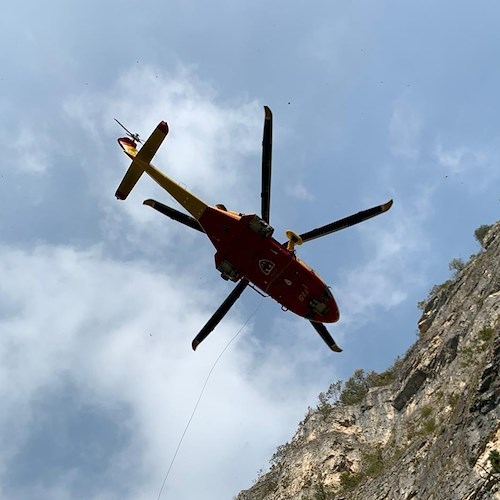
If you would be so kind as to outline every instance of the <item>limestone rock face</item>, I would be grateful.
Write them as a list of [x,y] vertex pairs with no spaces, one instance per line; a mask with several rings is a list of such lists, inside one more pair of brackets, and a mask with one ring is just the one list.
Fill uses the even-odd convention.
[[479,500],[500,499],[500,473],[495,472],[489,459],[491,451],[500,449],[500,222],[492,227],[483,240],[484,251],[472,258],[454,279],[434,289],[435,293],[426,303],[419,324],[420,337],[404,357],[380,377],[359,379],[355,387],[363,389],[354,400],[340,394],[309,412],[291,441],[277,450],[270,471],[260,477],[250,489],[240,492],[234,500],[330,500],[408,499]]

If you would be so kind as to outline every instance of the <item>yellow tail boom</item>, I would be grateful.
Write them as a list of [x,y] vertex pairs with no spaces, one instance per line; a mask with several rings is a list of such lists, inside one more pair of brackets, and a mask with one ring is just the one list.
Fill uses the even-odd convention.
[[156,128],[139,151],[135,147],[135,143],[127,138],[119,139],[118,141],[123,150],[133,161],[126,173],[115,194],[118,199],[125,200],[143,173],[145,172],[162,187],[168,192],[194,217],[198,220],[201,216],[208,205],[150,164],[151,160],[162,143],[168,133],[168,126],[166,122],[162,121]]

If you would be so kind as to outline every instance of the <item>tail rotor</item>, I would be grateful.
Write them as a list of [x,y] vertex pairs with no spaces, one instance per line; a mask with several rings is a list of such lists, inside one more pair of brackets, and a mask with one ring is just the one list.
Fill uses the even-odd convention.
[[145,142],[140,138],[140,137],[138,133],[133,133],[128,130],[124,125],[115,118],[114,120],[124,129],[129,137],[135,142],[137,142],[141,144]]

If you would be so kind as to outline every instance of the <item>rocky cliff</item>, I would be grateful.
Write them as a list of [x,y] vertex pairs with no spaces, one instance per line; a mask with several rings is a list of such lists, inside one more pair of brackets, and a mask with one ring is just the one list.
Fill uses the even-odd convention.
[[235,500],[423,499],[480,500],[500,498],[500,379],[500,222],[480,236],[483,250],[466,264],[455,260],[456,277],[432,289],[428,299],[421,304],[423,314],[419,322],[419,338],[406,354],[384,373],[365,373],[359,369],[345,384],[336,383],[320,395],[317,408],[309,410],[290,443],[280,446],[271,461],[271,469],[257,480],[253,487],[238,494]]

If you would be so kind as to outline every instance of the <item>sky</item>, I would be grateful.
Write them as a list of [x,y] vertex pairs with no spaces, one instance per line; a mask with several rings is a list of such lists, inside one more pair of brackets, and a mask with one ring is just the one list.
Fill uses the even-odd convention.
[[[300,420],[331,382],[348,379],[355,369],[383,371],[417,339],[418,303],[432,286],[450,278],[449,262],[456,257],[465,260],[481,249],[473,237],[475,228],[497,221],[500,210],[500,129],[498,123],[500,76],[500,7],[497,2],[360,0],[350,2],[214,1],[71,2],[30,0],[3,6],[0,35],[0,132],[4,140],[0,172],[0,493],[2,499],[230,499],[265,470],[276,447],[291,439]],[[239,212],[256,213],[260,208],[260,163],[264,104],[273,110],[274,130],[271,223],[279,240],[287,228],[300,233],[394,198],[394,207],[387,213],[350,229],[298,247],[297,252],[332,287],[342,318],[328,328],[344,351],[332,354],[308,323],[249,289],[195,354],[190,341],[232,289],[214,268],[213,249],[208,239],[142,205],[144,199],[153,198],[179,208],[152,180],[144,176],[126,201],[117,201],[113,195],[129,164],[115,140],[123,134],[114,117],[145,139],[161,119],[169,122],[170,132],[153,163],[210,204],[221,203]],[[162,483],[206,381],[206,387],[160,495]]]

